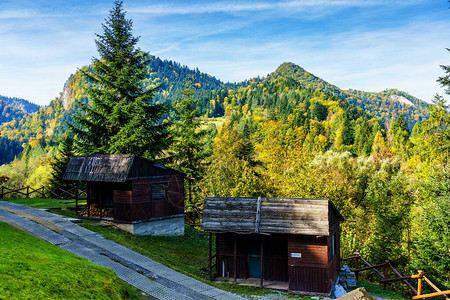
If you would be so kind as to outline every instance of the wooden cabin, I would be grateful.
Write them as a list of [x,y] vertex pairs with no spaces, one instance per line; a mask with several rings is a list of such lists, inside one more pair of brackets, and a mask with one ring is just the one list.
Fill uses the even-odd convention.
[[284,289],[292,293],[305,294],[329,294],[338,276],[340,264],[340,222],[344,219],[332,202],[327,199],[261,198],[229,198],[225,197],[213,198],[207,197],[204,203],[202,222],[202,229],[216,235],[216,276],[221,277],[239,279],[259,279],[261,288],[265,283],[272,282],[284,283]]
[[106,219],[115,222],[117,226],[134,234],[143,235],[184,235],[184,174],[180,172],[144,158],[133,155],[125,154],[103,155],[98,154],[86,156],[75,156],[70,159],[68,166],[63,177],[64,180],[81,181],[87,182],[87,208],[84,213],[89,217],[96,217]]

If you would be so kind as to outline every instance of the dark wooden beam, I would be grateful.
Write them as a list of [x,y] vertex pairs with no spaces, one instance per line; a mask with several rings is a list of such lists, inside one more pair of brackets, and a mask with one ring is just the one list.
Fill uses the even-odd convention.
[[263,247],[263,236],[260,236],[260,288],[263,288],[264,270],[263,262],[264,258]]
[[78,182],[76,182],[75,185],[75,192],[74,190],[75,196],[75,202],[76,200],[75,211],[76,215],[78,215]]
[[411,276],[402,276],[404,277],[400,277],[387,279],[380,280],[380,283],[388,283],[410,279],[413,277]]
[[212,271],[211,267],[212,253],[212,234],[210,231],[209,236],[209,279],[212,280]]
[[[406,279],[404,280],[403,281],[414,294],[417,294],[417,291]],[[389,266],[396,276],[397,275],[399,277],[403,277],[401,273],[396,270],[390,263]]]
[[[350,269],[354,272],[358,272],[366,270],[373,269],[375,271],[377,271],[375,268],[378,268],[386,266],[386,263],[381,263],[383,264],[371,265],[367,266],[369,267],[364,267],[356,269]],[[377,274],[384,279],[385,278],[378,270]]]
[[[216,238],[216,242],[215,253],[216,268],[215,276],[218,277],[220,276],[219,271],[219,263],[221,263],[220,259],[219,261],[220,251],[220,247],[217,247],[217,242],[219,238],[220,240],[220,234],[215,234]],[[223,273],[223,270],[222,271]]]
[[234,282],[236,285],[237,281],[237,234],[234,234]]
[[90,217],[90,210],[91,202],[90,204],[91,188],[89,181],[87,184],[87,207],[88,217]]
[[100,190],[99,196],[100,200],[99,198],[100,202],[100,221],[102,218],[103,202],[103,192],[104,191]]

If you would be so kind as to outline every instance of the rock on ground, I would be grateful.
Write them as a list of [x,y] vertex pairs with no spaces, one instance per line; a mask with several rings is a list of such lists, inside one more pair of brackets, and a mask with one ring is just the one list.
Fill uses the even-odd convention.
[[364,288],[358,288],[336,299],[339,300],[375,300],[375,298],[368,293]]

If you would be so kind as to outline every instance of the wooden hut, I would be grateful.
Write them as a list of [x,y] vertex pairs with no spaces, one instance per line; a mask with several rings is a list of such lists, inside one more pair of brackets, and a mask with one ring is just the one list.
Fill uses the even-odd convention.
[[117,226],[134,234],[143,235],[184,235],[184,173],[166,167],[153,161],[133,155],[123,154],[114,155],[101,155],[75,156],[70,159],[68,166],[63,177],[64,180],[83,181],[87,183],[87,209],[85,214],[90,217],[96,217],[108,219],[115,222]]
[[235,282],[239,279],[246,279],[257,278],[261,287],[265,283],[272,282],[285,283],[283,288],[292,293],[305,294],[329,294],[334,283],[338,277],[340,261],[340,222],[344,219],[332,202],[327,199],[260,198],[205,198],[202,221],[202,229],[216,235],[216,276],[234,278]]

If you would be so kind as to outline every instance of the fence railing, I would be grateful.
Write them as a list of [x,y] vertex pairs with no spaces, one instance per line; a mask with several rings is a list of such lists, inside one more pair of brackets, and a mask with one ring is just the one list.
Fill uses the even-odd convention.
[[79,199],[81,195],[87,196],[87,192],[76,187],[72,189],[66,189],[61,186],[51,189],[47,187],[41,187],[36,189],[29,186],[18,188],[10,188],[5,186],[1,186],[0,193],[0,198],[5,198],[5,196],[13,194],[20,195],[24,196],[28,198],[31,196],[39,196],[43,198],[61,198],[66,197]]
[[[388,260],[381,264],[373,265],[363,258],[360,254],[356,252],[354,256],[341,259],[344,260],[350,260],[354,259],[355,263],[355,268],[350,270],[355,273],[356,279],[358,279],[358,273],[362,271],[368,270],[372,270],[381,278],[380,283],[384,284],[385,289],[387,284],[401,281],[416,295],[411,298],[413,299],[422,299],[434,297],[438,296],[442,296],[447,299],[450,299],[448,295],[450,295],[450,290],[444,291],[440,290],[432,281],[425,277],[423,271],[418,271],[417,275],[404,276],[397,270],[392,265]],[[422,294],[423,283],[424,279],[435,291],[434,293]],[[417,279],[417,289],[407,280],[409,279]],[[389,270],[390,270],[398,277],[389,278]],[[366,265],[365,267],[360,267],[360,261]],[[381,273],[377,268],[383,268],[383,273]]]

